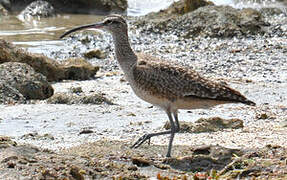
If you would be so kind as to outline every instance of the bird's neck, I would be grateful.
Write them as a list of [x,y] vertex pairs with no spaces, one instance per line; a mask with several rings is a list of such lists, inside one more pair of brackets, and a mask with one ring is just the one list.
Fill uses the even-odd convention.
[[115,35],[113,35],[113,41],[114,39],[116,57],[120,65],[120,66],[125,73],[127,73],[131,71],[133,66],[137,63],[137,57],[131,47],[128,38],[128,34],[126,33],[119,33]]

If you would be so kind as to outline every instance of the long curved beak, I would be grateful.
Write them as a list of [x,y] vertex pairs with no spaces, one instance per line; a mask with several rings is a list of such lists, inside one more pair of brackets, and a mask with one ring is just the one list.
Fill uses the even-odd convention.
[[101,23],[97,23],[93,24],[85,25],[74,28],[66,32],[62,35],[60,36],[60,40],[61,39],[66,36],[76,31],[77,31],[90,28],[97,28],[95,29],[102,28],[104,26],[102,22]]

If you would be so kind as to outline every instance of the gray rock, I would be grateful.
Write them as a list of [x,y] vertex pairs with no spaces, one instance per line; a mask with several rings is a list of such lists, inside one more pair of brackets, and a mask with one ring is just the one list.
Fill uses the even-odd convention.
[[194,154],[192,156],[188,156],[176,158],[170,158],[166,159],[165,163],[169,165],[174,169],[177,169],[183,171],[206,171],[211,169],[220,170],[222,169],[231,162],[234,155],[235,154],[240,156],[244,154],[245,153],[241,150],[237,149],[230,149],[216,145],[214,146],[202,146],[192,147],[190,151]]
[[282,7],[283,8],[268,7],[260,9],[260,13],[265,16],[267,17],[270,16],[278,15],[282,14],[286,14],[286,10]]
[[10,8],[10,1],[8,0],[0,0],[0,16],[7,16],[9,14]]
[[85,60],[80,58],[68,59],[62,62],[61,64],[54,60],[41,55],[28,53],[28,52],[20,48],[14,46],[10,43],[4,40],[0,40],[0,64],[6,62],[18,62],[25,63],[33,67],[35,71],[42,74],[47,77],[47,81],[59,81],[65,79],[72,79],[81,80],[93,78],[99,69],[99,66],[93,66]]
[[209,5],[214,5],[214,3],[210,1],[204,0],[180,0],[172,3],[168,8],[161,10],[158,12],[152,12],[147,15],[149,18],[164,17],[172,16],[177,15],[182,15],[195,10],[201,7]]
[[32,18],[39,18],[52,17],[56,15],[56,12],[54,8],[49,2],[41,0],[38,0],[33,2],[29,5],[19,14],[18,18],[21,20],[28,20]]
[[26,100],[22,94],[16,89],[10,86],[5,84],[5,83],[0,81],[0,104],[11,104],[22,103],[26,103]]
[[[239,119],[233,118],[235,119],[225,119],[218,117],[213,117],[209,118],[202,118],[198,119],[195,123],[189,122],[180,122],[180,132],[196,133],[209,132],[213,132],[220,131],[223,129],[236,129],[243,128],[243,121]],[[168,122],[166,122],[164,126],[165,129],[170,129],[170,123]]]
[[145,18],[140,19],[133,24],[138,27],[143,32],[148,33],[152,32],[153,33],[163,34],[167,32],[173,32],[173,34],[179,37],[188,38],[193,38],[198,36],[209,37],[223,37],[246,36],[256,34],[261,34],[265,33],[265,27],[270,25],[264,21],[259,11],[250,8],[239,10],[240,9],[235,9],[229,6],[205,6],[182,16],[175,17],[169,18],[149,20]]
[[95,50],[91,50],[85,53],[84,56],[86,58],[90,59],[94,58],[101,59],[105,59],[107,57],[106,53],[99,49],[93,49]]
[[11,10],[11,4],[10,0],[0,0],[0,5],[1,5],[6,9],[9,11]]
[[90,94],[81,94],[63,93],[57,93],[47,100],[47,103],[54,104],[99,104],[97,105],[102,104],[107,103],[105,104],[113,105],[114,103],[110,100],[105,97],[101,94],[94,93]]
[[15,146],[18,144],[10,138],[11,137],[5,136],[0,135],[0,149],[3,148],[12,147],[10,146]]
[[11,93],[8,93],[9,97],[16,97],[12,99],[16,101],[18,99],[22,101],[22,97],[16,92],[19,91],[27,100],[32,99],[44,99],[48,98],[53,95],[53,89],[46,79],[46,77],[39,73],[36,73],[32,67],[28,65],[23,63],[12,62],[8,62],[6,63],[0,64],[0,82],[7,88],[5,89],[10,89]]
[[8,11],[0,4],[0,16],[7,16],[8,15]]

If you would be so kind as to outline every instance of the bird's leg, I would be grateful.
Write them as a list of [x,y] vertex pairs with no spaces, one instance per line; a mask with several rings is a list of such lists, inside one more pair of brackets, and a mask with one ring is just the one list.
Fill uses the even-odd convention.
[[[176,127],[175,125],[170,111],[166,111],[167,114],[171,125],[171,130],[162,132],[146,134],[140,138],[135,142],[131,148],[137,148],[141,145],[147,140],[150,140],[151,137],[162,135],[169,134],[171,134],[169,143],[167,155],[165,156],[170,157],[172,147],[172,143],[174,138],[174,134],[178,131],[176,131]],[[179,127],[178,123],[177,126],[178,127]]]
[[171,130],[170,130],[171,132],[170,139],[168,147],[168,149],[166,157],[171,157],[171,153],[172,145],[175,133],[177,132],[176,128],[179,127],[178,124],[178,120],[177,123],[177,127],[175,125],[170,111],[167,111],[167,113],[171,126]]
[[178,132],[180,131],[180,125],[178,119],[178,113],[176,110],[174,113],[173,111],[173,115],[175,122],[175,131]]
[[162,135],[169,134],[171,134],[171,131],[166,131],[162,132],[154,133],[146,134],[144,135],[137,140],[131,147],[132,148],[137,148],[143,144],[146,140],[150,140],[151,137]]

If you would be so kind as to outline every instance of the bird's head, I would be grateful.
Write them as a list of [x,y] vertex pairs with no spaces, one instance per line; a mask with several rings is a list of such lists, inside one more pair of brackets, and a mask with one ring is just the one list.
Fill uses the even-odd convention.
[[125,20],[122,16],[118,15],[111,15],[107,17],[101,22],[95,23],[93,24],[83,25],[72,29],[66,32],[62,35],[59,37],[62,38],[76,31],[82,30],[85,29],[103,29],[108,31],[113,34],[115,34],[123,32],[127,33],[127,24]]

